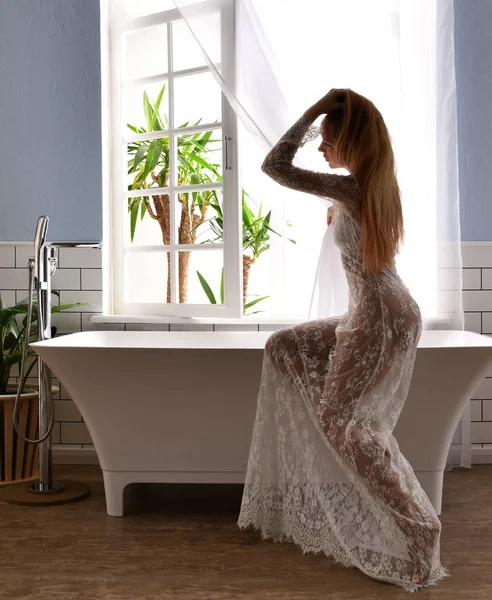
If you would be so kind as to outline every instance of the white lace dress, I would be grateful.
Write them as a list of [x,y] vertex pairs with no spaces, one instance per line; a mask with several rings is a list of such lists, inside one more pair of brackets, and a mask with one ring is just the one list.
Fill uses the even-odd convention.
[[440,563],[440,522],[433,507],[392,434],[408,392],[421,328],[421,317],[418,307],[393,266],[374,276],[365,272],[358,257],[360,230],[359,189],[354,177],[311,172],[293,166],[292,162],[299,146],[310,136],[311,121],[303,116],[281,139],[265,160],[263,170],[283,186],[333,199],[335,204],[334,235],[341,252],[349,288],[349,309],[343,317],[321,319],[282,329],[271,336],[266,345],[257,411],[238,526],[259,528],[264,539],[294,542],[305,552],[322,552],[345,566],[355,566],[371,577],[400,586],[409,592],[435,584],[449,573]]

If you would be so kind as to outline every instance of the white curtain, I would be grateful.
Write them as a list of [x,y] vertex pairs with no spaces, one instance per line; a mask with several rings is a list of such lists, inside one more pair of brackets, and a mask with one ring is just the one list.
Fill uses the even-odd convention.
[[[276,305],[274,293],[271,310],[278,313],[282,306],[309,316],[335,314],[345,303],[346,285],[326,223],[326,202],[280,189],[262,175],[259,168],[264,154],[307,107],[333,88],[350,88],[370,98],[383,114],[393,140],[403,203],[406,235],[404,246],[398,258],[399,272],[420,305],[426,328],[463,329],[456,120],[456,92],[454,62],[454,17],[453,0],[271,0],[236,0],[236,68],[234,73],[225,73],[213,62],[208,46],[211,36],[200,10],[205,4],[220,5],[220,0],[173,0],[197,41],[224,93],[237,113],[241,125],[242,177],[249,189],[273,201],[272,226],[287,237],[291,234],[285,223],[291,220],[297,242],[295,246],[285,239],[273,240],[269,258],[272,266],[268,278],[279,299]],[[460,423],[461,449],[448,457],[448,465],[471,466],[469,406]],[[300,161],[311,169],[325,169],[314,142],[300,152]]]

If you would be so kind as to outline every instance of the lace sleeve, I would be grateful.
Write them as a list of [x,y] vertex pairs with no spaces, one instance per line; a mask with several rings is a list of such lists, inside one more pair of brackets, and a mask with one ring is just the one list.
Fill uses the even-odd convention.
[[329,198],[335,201],[352,204],[358,196],[359,188],[353,176],[347,176],[316,172],[303,169],[293,166],[293,160],[299,147],[312,140],[319,134],[319,130],[312,127],[312,121],[304,115],[286,132],[266,157],[262,167],[263,172],[282,185],[295,190]]

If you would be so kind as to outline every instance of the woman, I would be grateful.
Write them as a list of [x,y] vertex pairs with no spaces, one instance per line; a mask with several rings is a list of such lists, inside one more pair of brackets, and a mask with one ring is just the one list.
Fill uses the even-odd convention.
[[[283,186],[331,199],[334,203],[333,222],[335,240],[340,249],[349,288],[349,309],[343,317],[321,319],[282,329],[271,336],[266,345],[258,405],[239,522],[241,529],[250,526],[260,529],[264,538],[297,543],[304,552],[323,552],[345,566],[355,566],[372,577],[412,591],[435,584],[449,573],[440,565],[440,521],[392,434],[408,391],[421,329],[420,310],[396,272],[394,260],[403,234],[402,211],[390,138],[380,113],[370,101],[350,90],[332,90],[301,117],[266,157],[262,170]],[[320,151],[332,168],[345,167],[350,176],[311,172],[292,166],[297,149],[313,137],[312,123],[323,114]]]

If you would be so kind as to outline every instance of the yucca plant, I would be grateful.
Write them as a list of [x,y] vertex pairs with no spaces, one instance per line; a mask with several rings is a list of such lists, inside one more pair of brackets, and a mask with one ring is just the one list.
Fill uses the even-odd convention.
[[[157,187],[167,187],[169,180],[169,155],[170,151],[168,138],[132,142],[128,146],[128,173],[133,176],[133,181],[128,185],[129,190],[151,189]],[[207,160],[213,147],[221,141],[212,139],[213,131],[203,131],[178,137],[177,148],[178,185],[191,185],[204,184],[221,181],[219,166]],[[210,201],[214,200],[218,203],[217,192],[213,190],[178,194],[177,198],[181,206],[181,213],[178,226],[178,244],[195,244],[198,227],[205,222]],[[128,198],[128,210],[130,214],[131,240],[133,241],[137,223],[147,214],[160,225],[163,245],[170,245],[170,198],[168,194],[154,194],[150,192],[149,196]],[[147,92],[143,93],[143,108],[147,127],[140,127],[128,124],[129,129],[138,134],[143,134],[162,131],[168,128],[168,120],[166,115],[161,115],[161,104],[165,89],[165,84],[160,90],[155,102],[150,101]],[[183,251],[178,254],[179,288],[179,303],[187,302],[190,251]],[[167,302],[171,302],[170,289],[171,274],[170,263],[170,255],[168,255]],[[189,126],[188,121],[179,127],[184,128]],[[199,125],[200,119],[192,125]]]
[[[36,298],[33,300],[32,313],[32,321],[29,331],[27,322],[28,306],[28,297],[11,307],[4,307],[0,295],[0,395],[5,395],[14,365],[20,365],[25,341],[34,341],[38,331],[38,310]],[[53,305],[51,309],[52,314],[80,306],[81,302],[75,304]],[[23,376],[22,387],[23,387],[37,360],[33,360]],[[28,356],[37,356],[33,350],[28,348]],[[56,336],[56,327],[52,327],[52,337]],[[59,292],[53,289],[52,293],[59,298]]]
[[[244,312],[270,296],[257,297],[253,300],[248,300],[248,288],[250,271],[251,267],[265,251],[270,250],[270,234],[282,236],[270,227],[271,211],[264,215],[262,203],[257,205],[243,188],[242,193],[242,227],[243,267],[243,296]],[[222,208],[218,202],[210,201],[210,207],[214,209],[216,215],[209,220],[211,232],[216,236],[201,243],[207,243],[219,241],[223,242],[224,237]],[[211,303],[216,303],[216,299],[209,284],[201,274],[197,272],[202,288]],[[222,272],[220,290],[220,301],[224,303],[223,280],[223,270]],[[295,244],[295,240],[288,238],[290,242]],[[256,209],[248,205],[248,200]]]
[[[128,174],[134,176],[128,190],[149,190],[149,196],[128,198],[128,209],[130,216],[130,235],[133,242],[137,224],[147,214],[159,224],[164,245],[170,245],[170,198],[168,194],[152,194],[152,188],[167,186],[169,181],[169,138],[131,142],[128,146]],[[177,151],[178,185],[195,185],[221,182],[220,165],[215,163],[210,157],[215,145],[220,144],[220,140],[213,139],[213,130],[178,136]],[[217,192],[212,190],[178,194],[177,198],[181,206],[181,213],[178,226],[178,244],[196,244],[200,226],[208,221],[215,237],[202,243],[223,242],[223,215]],[[252,200],[243,189],[242,194],[243,239],[243,295],[245,311],[269,296],[264,296],[248,302],[247,293],[250,269],[264,251],[269,249],[270,232],[278,235],[269,225],[272,211],[263,216],[261,204],[256,215],[245,199]],[[155,101],[151,101],[147,93],[143,93],[143,111],[147,127],[128,124],[128,128],[135,134],[147,134],[166,130],[169,125],[167,116],[161,113],[161,104],[165,91],[165,84],[160,90]],[[189,250],[178,253],[179,303],[187,302],[190,254]],[[197,272],[203,289],[211,302],[216,299],[204,278]],[[171,302],[170,285],[171,278],[170,257],[168,253],[167,302]],[[206,218],[211,206],[214,210],[214,217]],[[180,128],[187,128],[190,123],[183,123]],[[223,304],[223,285],[221,285],[221,300]],[[201,119],[192,125],[200,125]]]

